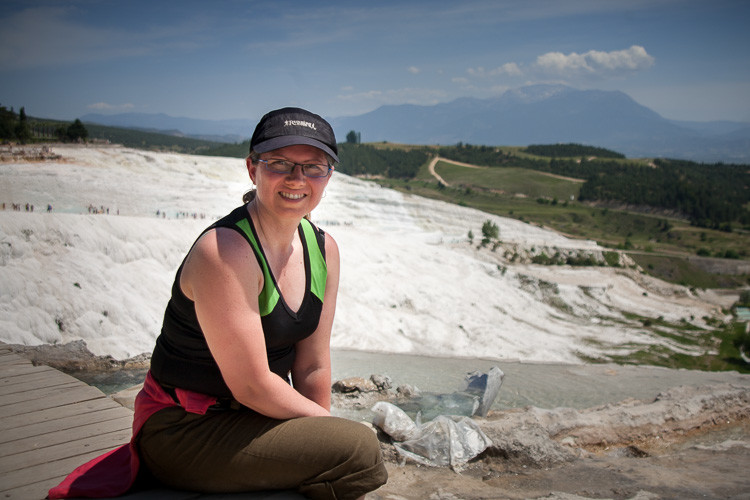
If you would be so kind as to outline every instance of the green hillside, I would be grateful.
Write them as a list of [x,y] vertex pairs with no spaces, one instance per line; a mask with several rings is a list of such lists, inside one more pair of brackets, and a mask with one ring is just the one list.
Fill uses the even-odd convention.
[[583,181],[569,178],[564,178],[543,172],[517,167],[495,168],[469,168],[444,161],[439,161],[435,167],[436,172],[451,186],[467,187],[492,192],[536,198],[542,197],[551,200],[557,199],[563,201],[577,199]]
[[[439,182],[428,169],[431,160],[426,160],[412,177],[396,179],[381,175],[370,178],[383,185],[414,194],[472,207],[487,212],[550,228],[571,237],[594,240],[605,246],[625,251],[648,272],[665,280],[699,288],[732,288],[750,284],[750,275],[741,271],[743,262],[750,259],[750,229],[745,216],[750,206],[749,170],[746,166],[685,164],[687,171],[681,174],[682,179],[701,178],[701,191],[676,192],[675,198],[689,192],[698,207],[713,207],[717,220],[691,221],[691,215],[680,211],[678,205],[666,200],[665,206],[639,204],[628,200],[630,186],[635,185],[644,168],[650,173],[659,174],[661,169],[669,176],[676,175],[669,161],[662,160],[655,162],[649,159],[557,159],[532,155],[521,148],[494,148],[460,145],[453,148],[422,147],[423,151],[432,158],[436,153],[462,160],[470,159],[474,153],[484,164],[460,164],[446,159],[438,160],[433,169],[445,182]],[[581,191],[603,176],[619,177],[619,182],[610,183],[616,196],[600,199],[581,200]],[[368,145],[378,149],[389,148],[386,143]],[[728,176],[736,186],[725,187]],[[392,145],[393,150],[404,149],[404,145]],[[724,207],[740,207],[732,213]]]

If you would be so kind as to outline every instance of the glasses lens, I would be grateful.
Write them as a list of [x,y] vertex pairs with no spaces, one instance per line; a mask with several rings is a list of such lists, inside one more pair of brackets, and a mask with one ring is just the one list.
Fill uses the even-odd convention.
[[275,173],[280,173],[287,174],[293,171],[295,163],[291,162],[282,160],[272,160],[268,161],[265,161],[265,164],[268,169],[269,170]]
[[309,164],[302,166],[303,174],[309,177],[325,177],[328,173],[329,167],[326,165]]

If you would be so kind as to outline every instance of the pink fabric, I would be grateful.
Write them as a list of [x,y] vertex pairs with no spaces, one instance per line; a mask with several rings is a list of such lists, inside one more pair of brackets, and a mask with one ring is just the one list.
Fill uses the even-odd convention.
[[[146,377],[143,388],[136,397],[132,439],[129,443],[108,452],[78,467],[57,486],[49,490],[48,499],[73,498],[103,498],[123,495],[131,488],[137,476],[140,463],[134,441],[141,428],[148,418],[159,410],[177,405],[170,395],[155,381],[149,372]],[[205,414],[209,407],[215,403],[217,398],[182,389],[176,389],[175,393],[182,407],[187,411],[192,413]]]

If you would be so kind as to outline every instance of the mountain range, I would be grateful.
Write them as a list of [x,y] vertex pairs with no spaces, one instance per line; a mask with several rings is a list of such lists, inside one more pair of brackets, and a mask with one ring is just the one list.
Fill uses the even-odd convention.
[[[477,145],[506,145],[525,146],[531,144],[578,143],[611,149],[632,157],[667,157],[709,162],[745,163],[750,161],[750,123],[725,121],[697,122],[668,120],[619,91],[580,90],[562,85],[534,85],[508,91],[496,98],[460,98],[450,102],[427,106],[406,104],[383,106],[359,116],[329,118],[339,140],[343,141],[347,133],[352,130],[359,132],[363,142],[383,142],[453,145],[460,142]],[[230,142],[239,142],[250,137],[257,120],[204,120],[173,117],[161,114],[129,114],[115,115],[84,115],[81,121],[115,126],[130,127]]]

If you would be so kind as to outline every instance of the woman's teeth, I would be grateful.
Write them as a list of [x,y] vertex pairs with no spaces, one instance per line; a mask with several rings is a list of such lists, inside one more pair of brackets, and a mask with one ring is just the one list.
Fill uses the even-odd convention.
[[302,194],[295,194],[280,192],[281,196],[290,199],[300,199],[304,197],[306,195]]

